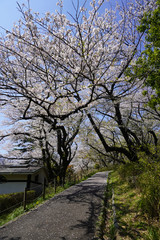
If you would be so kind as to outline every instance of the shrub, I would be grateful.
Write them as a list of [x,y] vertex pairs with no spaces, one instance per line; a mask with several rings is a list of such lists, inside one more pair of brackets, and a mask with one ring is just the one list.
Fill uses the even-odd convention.
[[159,218],[160,216],[160,165],[159,161],[151,161],[153,162],[147,161],[146,159],[142,161],[145,163],[143,173],[140,175],[138,180],[139,184],[140,191],[142,195],[139,204],[141,211],[149,218]]
[[159,229],[156,227],[150,226],[148,229],[148,233],[145,237],[145,240],[159,240],[160,233],[160,229]]
[[[23,199],[24,193],[22,192],[18,193],[4,194],[0,195],[0,211],[3,211],[13,207],[14,209],[14,206],[17,207],[17,205],[23,202]],[[29,200],[33,200],[35,197],[35,191],[31,190],[33,191],[27,191],[27,199]]]
[[125,163],[127,164],[120,165],[118,169],[118,174],[119,172],[120,177],[122,180],[126,180],[129,183],[130,187],[137,187],[138,185],[138,180],[137,182],[138,177],[143,171],[143,167],[141,163]]
[[148,156],[143,153],[142,152],[138,163],[127,163],[124,165],[119,166],[118,173],[119,171],[120,178],[128,182],[131,188],[132,187],[137,187],[140,191],[141,196],[141,200],[139,201],[138,205],[142,213],[145,214],[148,219],[153,218],[160,218],[160,162],[158,158],[153,155]]

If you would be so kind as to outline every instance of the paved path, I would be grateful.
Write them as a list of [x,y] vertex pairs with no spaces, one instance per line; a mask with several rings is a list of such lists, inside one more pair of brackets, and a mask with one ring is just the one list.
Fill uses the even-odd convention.
[[95,231],[95,224],[99,215],[107,178],[109,172],[101,172],[96,174],[87,180],[81,183],[71,187],[63,192],[27,214],[22,216],[15,221],[8,224],[0,228],[0,240],[77,240],[93,240]]

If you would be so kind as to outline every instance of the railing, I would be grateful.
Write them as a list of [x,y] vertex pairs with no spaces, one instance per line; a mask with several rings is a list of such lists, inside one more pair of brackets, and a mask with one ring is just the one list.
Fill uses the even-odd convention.
[[35,183],[37,185],[42,187],[41,192],[40,190],[40,194],[37,195],[36,193],[36,196],[37,197],[31,200],[27,199],[27,192],[30,191],[35,190],[35,192],[36,192],[37,186],[31,187],[29,189],[27,188],[24,189],[23,200],[24,201],[19,202],[8,208],[1,211],[0,210],[0,215],[10,211],[13,209],[17,208],[19,206],[23,206],[23,209],[26,210],[26,204],[29,203],[33,202],[42,196],[43,196],[43,199],[45,199],[46,187],[46,180],[44,179],[43,185],[42,183],[32,182]]

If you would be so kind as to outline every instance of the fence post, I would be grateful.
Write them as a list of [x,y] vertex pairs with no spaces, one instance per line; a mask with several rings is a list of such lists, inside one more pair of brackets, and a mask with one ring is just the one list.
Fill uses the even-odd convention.
[[43,188],[43,201],[45,199],[45,195],[46,185],[46,179],[44,177]]
[[71,175],[69,174],[68,179],[69,185],[71,182]]
[[62,177],[62,187],[64,187],[64,177]]
[[24,191],[23,204],[24,211],[26,209],[27,195],[27,188],[25,188]]
[[57,181],[56,182],[57,178],[56,176],[54,179],[54,191],[56,194]]

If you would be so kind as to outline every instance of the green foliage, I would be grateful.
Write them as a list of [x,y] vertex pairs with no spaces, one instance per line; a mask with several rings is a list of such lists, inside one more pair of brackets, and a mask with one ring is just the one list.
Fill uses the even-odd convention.
[[139,188],[141,194],[141,198],[138,204],[139,208],[140,207],[141,211],[148,219],[153,218],[160,218],[160,163],[159,159],[152,157],[147,156],[144,154],[140,154],[142,155],[139,161],[139,163],[129,163],[120,167],[119,170],[120,177],[124,180],[125,178],[130,185],[130,186]]
[[70,183],[71,181],[74,177],[75,170],[74,169],[73,165],[69,165],[67,168],[66,173],[66,180],[67,178]]
[[99,163],[95,163],[94,168],[98,170],[100,169],[100,164]]
[[107,183],[106,187],[103,200],[102,203],[101,211],[99,216],[98,218],[98,222],[95,224],[97,225],[96,228],[96,234],[95,232],[96,239],[101,240],[105,239],[103,238],[105,231],[106,224],[107,214],[108,201],[110,196],[109,197],[109,192],[108,185]]
[[139,31],[146,34],[145,37],[146,42],[145,49],[142,53],[141,58],[140,56],[137,62],[136,61],[136,66],[133,67],[133,69],[129,68],[126,72],[126,75],[130,76],[130,81],[131,81],[136,78],[142,79],[146,81],[145,82],[144,86],[148,86],[152,88],[155,92],[151,97],[149,100],[149,106],[154,109],[157,105],[159,108],[160,102],[160,0],[158,0],[157,3],[157,7],[154,11],[150,12],[147,12],[142,19],[138,28]]
[[144,238],[147,240],[159,240],[159,235],[160,237],[159,233],[160,235],[160,230],[158,228],[151,226],[148,228],[148,233],[146,237]]
[[149,218],[155,218],[159,219],[160,217],[160,162],[155,160],[151,161],[146,157],[147,158],[143,159],[143,173],[138,177],[139,187],[142,195],[139,203],[142,213],[147,214],[145,215]]
[[[21,204],[23,201],[23,199],[24,193],[22,192],[18,193],[4,194],[0,195],[0,211],[11,208],[15,206],[16,209],[17,205],[17,204]],[[33,200],[35,197],[35,191],[31,190],[33,191],[27,191],[27,199],[29,200]]]
[[[139,164],[140,172],[135,164],[128,164],[121,166],[110,173],[110,180],[108,185],[108,189],[114,189],[114,196],[111,198],[114,199],[114,203],[116,215],[117,224],[115,226],[115,214],[113,217],[113,201],[109,201],[107,208],[107,223],[105,236],[107,236],[102,239],[133,239],[138,240],[136,239],[149,240],[158,240],[160,235],[160,227],[159,222],[156,218],[148,220],[145,216],[146,214],[141,214],[141,209],[137,207],[140,200],[142,196],[141,191],[139,187],[140,179],[139,179],[146,169],[144,169],[145,163],[149,162],[149,158],[148,158],[143,154],[142,158]],[[137,187],[135,188],[131,187],[129,181],[127,181],[129,174],[137,174],[136,183],[137,181]],[[148,163],[146,168],[149,168]],[[156,166],[157,164],[156,160],[155,162]]]
[[118,169],[119,174],[121,179],[127,181],[130,187],[137,187],[138,184],[137,179],[137,177],[143,172],[142,168],[143,169],[142,165],[139,163],[132,162],[128,163],[124,165],[120,165]]

